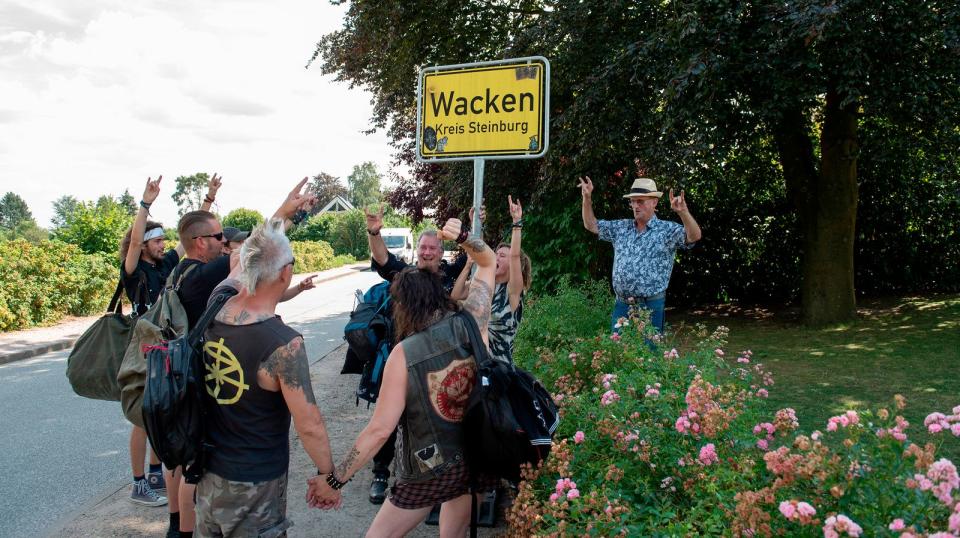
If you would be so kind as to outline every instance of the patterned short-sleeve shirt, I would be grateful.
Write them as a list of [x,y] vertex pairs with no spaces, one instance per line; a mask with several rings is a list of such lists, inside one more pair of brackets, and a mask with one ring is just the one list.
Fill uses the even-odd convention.
[[637,231],[634,220],[598,220],[598,239],[611,242],[614,249],[612,280],[614,292],[622,300],[631,297],[650,297],[665,291],[668,286],[673,266],[676,249],[692,249],[693,243],[687,245],[684,227],[678,223],[660,220],[654,215],[647,223],[646,229],[642,233]]

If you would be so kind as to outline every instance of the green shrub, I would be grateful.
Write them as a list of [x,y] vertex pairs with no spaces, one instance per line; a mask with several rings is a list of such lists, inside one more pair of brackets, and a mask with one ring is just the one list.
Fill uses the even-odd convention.
[[300,273],[317,271],[321,271],[341,266],[355,261],[352,257],[343,255],[335,255],[330,245],[321,241],[292,241],[291,245],[296,262],[294,269],[295,273]]
[[228,213],[226,217],[222,220],[223,227],[233,227],[245,231],[251,231],[258,225],[264,222],[264,218],[262,214],[255,210],[244,208],[236,208]]
[[[863,529],[863,536],[896,536],[887,527],[902,518],[905,530],[924,535],[957,527],[958,481],[955,464],[937,455],[937,444],[920,447],[909,440],[910,430],[900,413],[905,403],[900,396],[887,408],[863,412],[847,411],[800,433],[800,419],[792,409],[773,410],[766,399],[774,389],[772,377],[749,351],[724,351],[728,330],[720,326],[711,334],[701,325],[661,337],[653,333],[643,316],[633,315],[617,336],[609,334],[607,309],[591,313],[600,329],[590,331],[590,323],[569,319],[568,308],[579,314],[596,293],[563,286],[557,296],[539,298],[524,318],[516,346],[527,351],[517,361],[534,372],[556,398],[562,418],[549,456],[537,470],[528,470],[508,515],[509,536],[834,536],[850,520]],[[929,415],[923,424],[946,444],[960,438],[960,408]],[[556,331],[561,329],[542,317],[566,317],[569,331],[540,336],[528,328]]]
[[85,316],[104,310],[115,288],[119,275],[119,265],[110,257],[102,254],[84,255],[78,247],[61,242],[44,240],[35,245],[22,239],[0,243],[0,331],[16,330],[32,326],[53,323],[67,315]]
[[78,246],[83,252],[90,254],[98,252],[110,255],[115,255],[126,231],[133,221],[126,208],[112,200],[104,200],[100,203],[86,202],[79,202],[72,212],[66,215],[64,225],[55,231],[55,239]]

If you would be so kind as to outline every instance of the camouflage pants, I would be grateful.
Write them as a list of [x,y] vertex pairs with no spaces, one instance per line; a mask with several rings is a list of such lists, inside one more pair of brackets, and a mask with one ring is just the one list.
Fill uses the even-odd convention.
[[198,537],[223,538],[257,537],[268,538],[280,538],[286,536],[286,530],[292,525],[286,518],[286,499],[287,477],[286,473],[276,479],[264,482],[236,482],[225,479],[207,470],[196,488],[196,511],[197,517],[195,532]]

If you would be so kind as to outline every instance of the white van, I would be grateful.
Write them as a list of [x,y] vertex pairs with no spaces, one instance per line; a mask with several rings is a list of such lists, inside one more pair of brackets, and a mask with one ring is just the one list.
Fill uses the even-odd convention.
[[393,253],[399,259],[405,263],[412,264],[416,262],[415,256],[416,250],[411,228],[383,228],[380,233],[389,252]]

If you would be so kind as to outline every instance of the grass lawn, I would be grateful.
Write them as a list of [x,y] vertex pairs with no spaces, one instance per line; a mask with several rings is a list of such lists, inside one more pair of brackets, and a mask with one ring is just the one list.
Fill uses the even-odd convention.
[[960,462],[960,439],[949,434],[930,436],[922,425],[924,417],[935,410],[949,414],[960,401],[960,294],[861,301],[859,308],[859,320],[849,324],[820,329],[805,328],[797,322],[799,313],[795,310],[774,311],[725,307],[667,314],[668,321],[675,326],[704,321],[710,329],[722,324],[730,328],[728,355],[746,349],[753,350],[754,362],[762,362],[773,372],[776,384],[770,388],[770,403],[775,408],[794,407],[803,431],[824,430],[828,418],[845,410],[886,406],[894,413],[893,395],[899,393],[908,399],[904,415],[911,425],[907,432],[911,440],[922,443],[932,440],[942,444],[938,454]]

